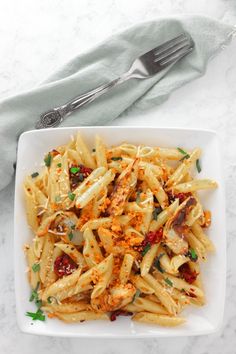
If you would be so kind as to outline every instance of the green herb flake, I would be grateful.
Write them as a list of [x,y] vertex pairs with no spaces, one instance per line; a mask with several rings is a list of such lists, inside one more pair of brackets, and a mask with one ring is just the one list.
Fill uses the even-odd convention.
[[76,195],[74,193],[70,192],[69,191],[68,196],[71,201],[74,201]]
[[32,290],[31,295],[29,299],[30,303],[31,302],[34,300],[36,300],[37,302],[38,298],[38,294],[37,292],[39,288],[40,283],[38,282],[35,289]]
[[167,284],[172,287],[173,285],[172,281],[168,278],[166,278],[164,279]]
[[193,248],[191,248],[188,253],[189,257],[192,261],[197,261],[198,257],[197,253],[196,252]]
[[61,201],[61,197],[60,196],[56,196],[55,199],[55,203],[59,203]]
[[111,160],[116,161],[122,160],[122,157],[112,157]]
[[154,262],[154,266],[162,273],[163,273],[165,272],[161,266],[160,263],[160,259],[164,254],[165,253],[160,253],[159,255]]
[[70,170],[71,173],[74,174],[75,174],[80,171],[80,167],[71,167]]
[[151,249],[151,245],[149,244],[147,244],[143,249],[141,255],[142,253],[143,258],[145,254]]
[[32,269],[34,272],[38,272],[40,269],[40,264],[39,263],[35,263],[32,265]]
[[182,149],[178,147],[177,149],[180,153],[184,155],[183,158],[180,159],[180,161],[183,161],[184,159],[188,159],[190,156],[187,152]]
[[72,240],[74,235],[73,234],[71,231],[68,235],[70,242]]
[[136,203],[140,203],[141,199],[140,196],[142,192],[143,191],[139,190],[136,192]]
[[162,208],[160,207],[156,207],[158,208],[155,208],[152,214],[154,220],[157,220],[158,216],[162,211]]
[[201,168],[200,161],[198,158],[196,161],[196,166],[198,173],[200,173],[202,169]]
[[50,305],[52,302],[51,298],[53,297],[49,297],[48,296],[47,301]]
[[50,167],[52,159],[52,156],[49,151],[48,155],[45,156],[44,161],[46,166],[49,167]]
[[62,167],[62,163],[58,163],[57,166],[57,167],[61,168],[59,167]]
[[38,309],[37,312],[33,313],[34,312],[26,312],[26,316],[30,317],[33,319],[31,320],[36,320],[45,321],[45,316],[42,311],[43,310]]
[[33,178],[37,178],[35,177],[39,176],[39,173],[37,172],[35,172],[31,174],[32,179]]
[[93,147],[92,152],[96,152],[96,149],[94,148]]
[[131,303],[132,303],[140,296],[141,292],[138,288],[135,294],[134,293],[133,299]]
[[177,148],[177,149],[180,153],[184,155],[188,155],[188,153],[182,149],[178,147]]

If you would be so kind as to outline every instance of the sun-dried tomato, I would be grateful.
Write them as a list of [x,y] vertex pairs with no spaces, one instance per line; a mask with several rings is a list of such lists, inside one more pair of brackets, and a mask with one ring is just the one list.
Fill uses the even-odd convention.
[[169,202],[172,203],[177,199],[179,199],[180,204],[184,202],[190,195],[191,197],[191,193],[178,193],[174,194],[171,192],[168,193]]
[[142,242],[142,246],[144,247],[148,244],[152,245],[160,242],[163,236],[163,228],[161,228],[156,231],[151,231],[146,234],[145,238]]
[[76,263],[66,254],[63,254],[62,256],[58,256],[55,261],[54,264],[54,271],[58,277],[62,277],[66,275],[69,275],[78,268],[77,267]]
[[194,270],[192,271],[187,263],[186,263],[179,267],[180,276],[184,279],[184,280],[190,284],[191,284],[197,279],[198,273]]
[[[92,169],[81,164],[79,165],[72,165],[69,170],[70,182],[72,190],[73,189],[75,189],[78,185],[80,183],[86,178],[90,175],[93,170]],[[76,172],[73,172],[73,168],[77,170]]]

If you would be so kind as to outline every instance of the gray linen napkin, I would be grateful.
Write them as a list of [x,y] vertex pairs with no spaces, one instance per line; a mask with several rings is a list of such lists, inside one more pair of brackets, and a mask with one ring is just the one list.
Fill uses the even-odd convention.
[[128,108],[134,105],[142,109],[159,104],[164,101],[173,90],[202,75],[210,58],[216,54],[220,48],[229,41],[235,32],[233,27],[203,16],[178,16],[180,17],[161,18],[150,22],[142,23],[112,37],[87,53],[77,56],[39,86],[30,91],[11,98],[6,99],[0,103],[0,190],[6,186],[10,181],[14,172],[13,165],[16,159],[17,140],[21,133],[34,128],[35,123],[42,112],[64,103],[78,95],[90,90],[103,83],[110,81],[123,73],[128,69],[135,58],[163,42],[186,30],[191,35],[195,43],[195,50],[169,70],[166,76],[158,74],[151,78],[144,80],[130,80],[112,90],[70,116],[63,122],[62,126],[104,125],[118,117]]

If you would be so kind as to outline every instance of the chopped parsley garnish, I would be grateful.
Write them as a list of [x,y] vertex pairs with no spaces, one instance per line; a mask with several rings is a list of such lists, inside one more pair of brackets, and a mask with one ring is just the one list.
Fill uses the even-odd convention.
[[62,167],[62,163],[58,163],[57,166],[57,167],[61,168],[59,167]]
[[189,258],[193,261],[197,261],[198,257],[197,253],[196,252],[193,248],[190,248],[189,252],[188,253]]
[[33,289],[30,297],[29,300],[31,302],[34,300],[38,300],[38,294],[37,292],[39,288],[40,283],[38,282],[35,289]]
[[161,266],[160,263],[160,259],[164,254],[165,253],[160,253],[159,255],[154,262],[154,266],[162,273],[163,273],[165,272]]
[[33,319],[31,320],[36,320],[45,321],[45,316],[42,311],[43,310],[38,309],[37,312],[33,313],[34,312],[26,312],[26,316],[30,317]]
[[112,157],[111,160],[115,161],[122,160],[122,157]]
[[138,288],[135,294],[134,293],[133,299],[131,303],[132,303],[140,296],[141,292]]
[[182,149],[178,147],[177,149],[180,153],[184,155],[183,158],[180,159],[180,161],[183,161],[184,159],[188,159],[190,156],[187,152]]
[[143,191],[139,190],[136,192],[136,202],[139,203],[141,199],[140,200],[140,196],[142,192]]
[[94,148],[93,147],[92,152],[96,152],[96,149]]
[[55,203],[59,203],[61,201],[61,197],[60,196],[56,196],[55,199]]
[[75,174],[80,171],[80,167],[71,167],[70,170],[71,173],[74,174]]
[[172,287],[173,285],[172,281],[168,278],[166,278],[164,279],[167,284]]
[[74,235],[73,234],[71,231],[68,235],[70,242],[72,240]]
[[32,269],[34,272],[38,272],[40,269],[40,264],[39,263],[35,263],[32,265]]
[[70,192],[69,191],[68,196],[71,201],[74,201],[76,195],[74,193]]
[[31,174],[32,179],[33,178],[37,178],[35,177],[39,176],[39,173],[37,172],[35,172]]
[[48,155],[45,156],[44,161],[46,166],[49,167],[50,167],[52,159],[52,156],[49,151]]
[[156,207],[158,208],[155,208],[152,214],[154,220],[157,220],[158,216],[162,211],[162,208],[160,207]]
[[196,167],[199,174],[201,172],[201,168],[200,161],[198,158],[196,161]]
[[149,250],[150,250],[151,246],[150,244],[147,244],[143,249],[141,253],[143,257]]

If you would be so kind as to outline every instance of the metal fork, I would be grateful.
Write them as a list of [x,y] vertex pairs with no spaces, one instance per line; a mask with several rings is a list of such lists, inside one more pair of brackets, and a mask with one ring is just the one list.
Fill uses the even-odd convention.
[[76,110],[89,103],[105,93],[112,88],[130,79],[146,79],[158,73],[169,66],[174,64],[193,50],[195,44],[189,34],[183,33],[144,54],[135,60],[128,71],[116,79],[108,83],[102,85],[88,92],[77,97],[63,105],[55,108],[42,114],[36,125],[36,129],[46,128],[58,126],[66,117]]

